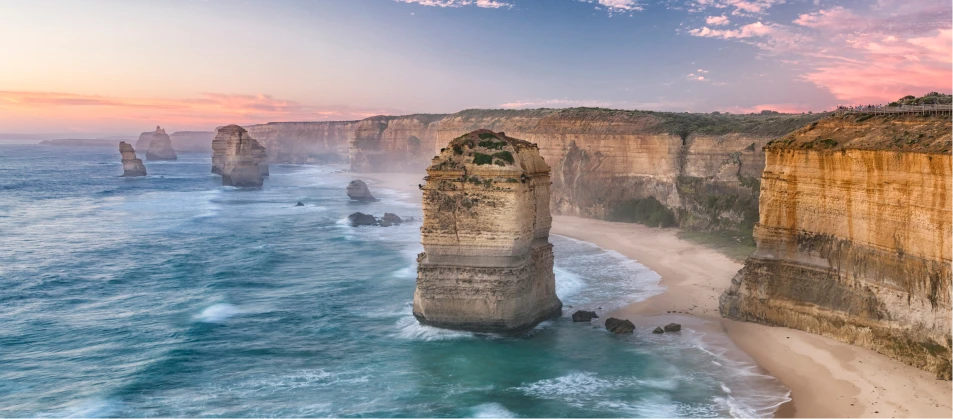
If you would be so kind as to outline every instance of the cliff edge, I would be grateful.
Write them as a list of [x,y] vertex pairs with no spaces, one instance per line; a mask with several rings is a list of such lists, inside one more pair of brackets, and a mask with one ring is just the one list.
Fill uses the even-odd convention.
[[951,212],[951,122],[948,115],[868,115],[829,116],[766,145],[766,167],[761,178],[760,219],[754,230],[757,249],[719,300],[723,317],[795,328],[863,346],[949,379],[951,375]]
[[549,205],[550,168],[540,155],[536,145],[487,130],[479,130],[453,139],[427,170],[426,184],[422,185],[424,217],[421,234],[424,252],[419,255],[417,285],[414,296],[413,313],[421,323],[440,327],[485,332],[516,333],[530,329],[542,321],[560,315],[562,304],[555,293],[552,246],[548,240],[552,220]]

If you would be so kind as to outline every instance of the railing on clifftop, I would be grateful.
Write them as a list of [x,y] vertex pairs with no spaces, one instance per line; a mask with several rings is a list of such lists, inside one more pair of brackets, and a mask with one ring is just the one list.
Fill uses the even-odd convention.
[[925,104],[923,105],[907,105],[893,106],[881,105],[838,107],[834,112],[837,114],[886,114],[909,113],[931,114],[938,113],[949,113],[953,112],[953,105],[949,104]]

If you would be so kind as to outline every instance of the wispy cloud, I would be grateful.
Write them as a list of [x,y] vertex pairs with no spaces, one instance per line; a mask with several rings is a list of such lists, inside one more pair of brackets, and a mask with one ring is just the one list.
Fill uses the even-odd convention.
[[394,1],[405,3],[412,3],[425,6],[444,7],[449,7],[454,8],[468,6],[474,6],[482,8],[510,8],[514,6],[510,3],[496,0],[396,0]]
[[34,119],[45,119],[64,126],[86,126],[92,128],[141,125],[149,126],[158,123],[171,126],[175,129],[207,129],[228,123],[249,124],[276,121],[311,121],[360,119],[375,115],[399,112],[392,109],[360,109],[348,107],[318,106],[277,98],[267,95],[239,95],[212,93],[205,93],[192,98],[125,98],[53,92],[0,91],[0,121],[5,121],[4,125],[14,125]]
[[566,98],[558,98],[556,99],[543,99],[521,100],[513,101],[497,105],[503,108],[514,109],[548,108],[583,107],[610,107],[614,105],[609,102],[590,100],[578,100]]
[[610,14],[643,11],[645,6],[637,0],[577,0],[581,2],[595,4],[597,9],[606,9]]

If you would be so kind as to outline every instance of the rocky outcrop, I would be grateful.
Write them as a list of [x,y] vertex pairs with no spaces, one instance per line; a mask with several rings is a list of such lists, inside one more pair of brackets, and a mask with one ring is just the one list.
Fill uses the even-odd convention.
[[153,132],[152,137],[149,143],[146,155],[147,160],[161,161],[165,160],[166,161],[177,160],[177,155],[175,151],[172,147],[171,139],[161,127],[157,126],[155,132]]
[[555,294],[552,246],[548,240],[552,220],[549,208],[550,169],[541,156],[536,145],[486,130],[480,130],[453,139],[427,169],[426,185],[422,185],[424,218],[421,233],[424,252],[419,255],[417,285],[414,295],[413,313],[421,323],[441,327],[486,332],[516,333],[530,329],[541,321],[561,315],[562,304]]
[[349,224],[354,227],[363,226],[375,226],[380,224],[376,217],[370,214],[365,214],[360,212],[356,212],[349,215],[348,218]]
[[348,197],[352,200],[366,202],[373,202],[378,201],[371,193],[365,182],[361,180],[353,180],[348,185],[346,191]]
[[222,134],[223,129],[227,128],[229,132],[237,132],[234,127],[242,130],[241,136],[249,142],[249,149],[245,152],[249,154],[257,166],[262,176],[268,176],[270,173],[268,162],[268,154],[267,149],[242,127],[235,125],[229,125],[229,126],[217,128],[216,135],[211,141],[212,157],[212,173],[222,175],[226,163],[228,152],[228,140],[231,136]]
[[593,311],[588,311],[578,310],[572,314],[571,318],[572,318],[573,322],[590,322],[594,318],[600,317]]
[[178,151],[201,152],[212,152],[211,143],[217,133],[209,131],[181,131],[172,133],[170,137],[173,148]]
[[634,333],[635,328],[634,324],[630,321],[625,319],[620,319],[611,317],[606,320],[605,325],[606,329],[610,332],[616,334],[630,334]]
[[951,199],[951,122],[949,116],[902,115],[890,116],[848,116],[829,117],[766,145],[767,163],[761,179],[760,220],[753,233],[758,247],[721,298],[719,307],[725,317],[799,329],[869,348],[949,379],[951,374]]
[[213,155],[213,174],[216,170],[215,164],[219,163],[223,186],[252,187],[261,187],[263,183],[263,174],[259,164],[266,154],[264,148],[255,139],[250,137],[245,129],[237,125],[228,125],[217,129],[217,133],[213,143],[213,147],[219,155]]
[[[267,135],[269,150],[281,149],[279,154],[270,153],[273,162],[299,163],[323,161],[328,154],[346,155],[354,172],[418,171],[452,139],[466,132],[486,128],[538,144],[541,156],[552,166],[552,208],[554,213],[612,220],[670,220],[684,228],[704,230],[750,230],[757,219],[759,180],[764,164],[763,145],[819,118],[823,115],[742,115],[666,113],[584,108],[534,110],[469,110],[449,115],[418,115],[374,117],[359,121],[316,123],[271,123],[253,127],[256,137]],[[659,202],[660,206],[638,204],[650,198]],[[650,210],[651,214],[630,214]]]
[[665,332],[663,328],[661,327],[657,327],[651,332],[654,334],[664,334]]
[[676,323],[671,323],[664,326],[664,331],[667,332],[679,332],[681,329],[681,325]]
[[133,147],[129,144],[125,142],[120,142],[119,145],[124,173],[123,174],[124,177],[146,176],[146,169],[141,159],[137,158]]

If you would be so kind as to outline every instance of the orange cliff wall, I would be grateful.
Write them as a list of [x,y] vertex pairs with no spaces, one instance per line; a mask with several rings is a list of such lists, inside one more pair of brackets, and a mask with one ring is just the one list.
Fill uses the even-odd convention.
[[726,317],[800,329],[870,348],[950,380],[951,368],[951,226],[953,201],[950,147],[952,127],[948,116],[832,117],[795,132],[766,146],[766,166],[761,180],[760,219],[754,233],[758,247],[721,298],[721,311]]

